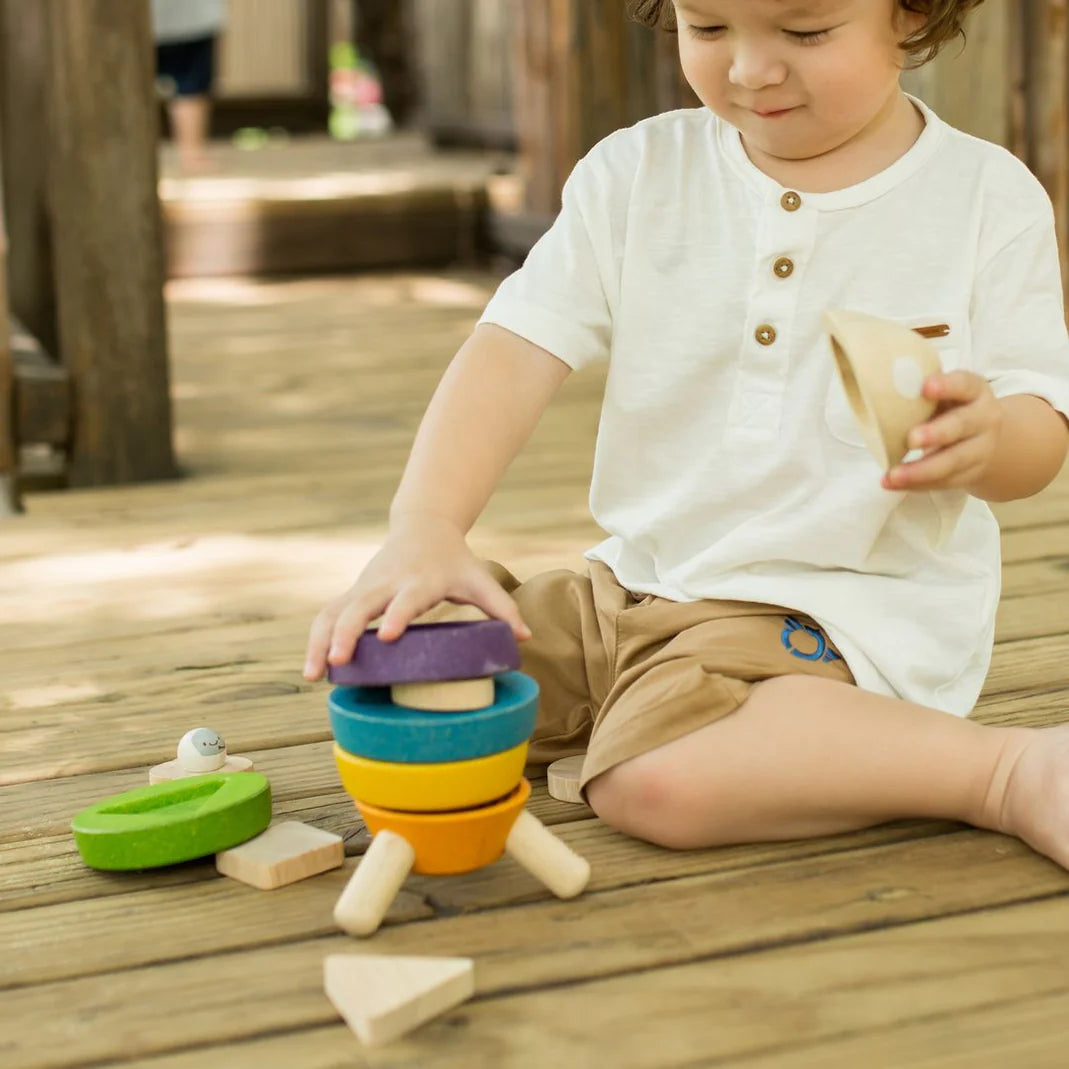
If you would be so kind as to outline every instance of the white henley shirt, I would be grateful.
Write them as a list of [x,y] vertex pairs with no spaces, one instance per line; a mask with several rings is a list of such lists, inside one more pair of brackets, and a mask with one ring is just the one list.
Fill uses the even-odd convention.
[[969,368],[988,379],[997,395],[1034,394],[1069,415],[1069,352],[1051,202],[1024,164],[1002,148],[959,132],[915,100],[927,124],[913,147],[886,170],[856,185],[821,195],[789,190],[753,166],[735,129],[704,108],[666,113],[610,135],[581,160],[566,184],[560,215],[520,268],[502,283],[482,316],[551,352],[573,368],[609,360],[589,504],[607,539],[586,554],[609,565],[624,588],[676,600],[733,599],[781,605],[813,616],[840,649],[861,687],[965,715],[972,711],[989,667],[1001,573],[999,529],[987,504],[962,492],[886,492],[841,388],[820,316],[825,307],[850,308],[915,327],[946,324],[950,333],[935,340],[945,369]]

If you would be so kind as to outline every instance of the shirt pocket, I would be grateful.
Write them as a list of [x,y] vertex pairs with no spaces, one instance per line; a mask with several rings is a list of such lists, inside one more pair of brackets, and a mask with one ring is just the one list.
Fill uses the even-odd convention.
[[[962,320],[934,314],[907,317],[891,316],[885,317],[923,334],[937,350],[943,371],[951,371],[965,366],[965,328]],[[840,376],[835,369],[829,341],[826,336],[822,336],[820,358],[825,359],[831,371],[825,403],[825,421],[832,438],[852,447],[865,448],[865,442],[860,425],[847,398]]]

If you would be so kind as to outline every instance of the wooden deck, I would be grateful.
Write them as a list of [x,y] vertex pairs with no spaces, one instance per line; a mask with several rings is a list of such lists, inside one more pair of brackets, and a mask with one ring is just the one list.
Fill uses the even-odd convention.
[[[538,782],[533,810],[593,863],[591,889],[575,902],[559,903],[509,860],[463,878],[410,878],[381,932],[357,943],[334,929],[330,910],[353,866],[269,893],[218,877],[211,862],[142,874],[106,875],[83,868],[68,831],[71,815],[88,803],[147,781],[147,765],[168,759],[187,728],[211,725],[272,780],[275,813],[345,833],[352,856],[367,845],[330,761],[325,684],[306,685],[299,674],[307,625],[322,601],[348,584],[383,535],[383,516],[420,414],[442,368],[470,328],[494,281],[485,275],[404,275],[267,283],[182,281],[169,289],[181,482],[29,497],[29,513],[0,527],[0,1066],[6,1068],[133,1065],[165,1069],[325,1069],[343,1066],[481,1067],[606,1066],[1066,1066],[1069,1053],[1069,875],[1014,840],[950,824],[912,822],[821,840],[672,854],[614,834],[585,809],[553,802]],[[996,657],[979,716],[994,723],[1053,723],[1069,716],[1069,477],[1035,500],[1005,507],[1005,591]],[[521,574],[574,560],[596,535],[584,503],[601,380],[591,372],[572,378],[494,500],[474,539],[477,550],[508,562]],[[394,1045],[366,1053],[338,1019],[321,988],[326,953],[359,950],[474,956],[477,998]]]

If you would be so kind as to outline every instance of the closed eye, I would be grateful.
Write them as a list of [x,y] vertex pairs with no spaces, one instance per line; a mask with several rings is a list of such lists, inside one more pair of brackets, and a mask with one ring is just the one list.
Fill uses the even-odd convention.
[[817,31],[785,31],[788,36],[802,44],[815,44],[819,43],[827,38],[831,32],[830,28]]
[[[817,44],[826,39],[832,31],[832,27],[814,31],[784,31],[787,36],[802,44]],[[703,26],[687,25],[688,32],[693,36],[699,39],[713,39],[722,33],[727,28],[721,25]]]
[[692,36],[702,39],[712,38],[724,30],[725,26],[707,26],[703,27],[688,25],[687,29]]

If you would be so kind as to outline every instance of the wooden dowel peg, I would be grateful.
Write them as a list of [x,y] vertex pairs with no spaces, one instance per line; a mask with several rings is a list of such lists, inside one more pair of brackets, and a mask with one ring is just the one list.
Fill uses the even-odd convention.
[[371,845],[335,905],[333,916],[338,926],[350,934],[358,936],[370,935],[377,930],[414,864],[415,852],[407,840],[393,832],[382,830],[373,837]]
[[435,712],[473,711],[493,705],[495,698],[495,685],[493,676],[463,680],[408,683],[396,683],[391,686],[391,697],[394,703],[405,707]]
[[577,896],[586,887],[590,874],[590,865],[551,832],[530,811],[522,810],[506,839],[506,852],[557,896],[565,899]]

